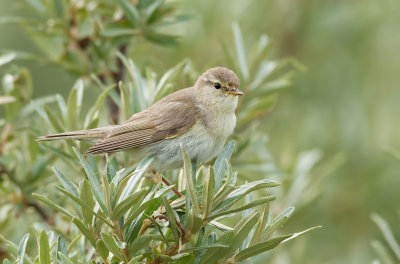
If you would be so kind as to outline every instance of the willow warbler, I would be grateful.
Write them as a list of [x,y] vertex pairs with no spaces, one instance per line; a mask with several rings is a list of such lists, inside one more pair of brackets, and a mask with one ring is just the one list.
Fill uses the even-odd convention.
[[93,155],[123,151],[131,151],[134,158],[141,159],[149,155],[154,155],[154,159],[150,166],[151,170],[162,171],[182,167],[183,161],[180,146],[182,144],[189,156],[199,164],[209,161],[221,151],[227,139],[233,132],[236,122],[235,110],[238,103],[238,95],[244,95],[239,89],[240,83],[236,73],[224,67],[216,67],[208,70],[200,76],[193,87],[183,89],[166,96],[144,111],[134,114],[130,119],[119,125],[103,127],[87,130],[76,131],[39,137],[38,141],[46,141],[64,139],[76,139],[80,140],[91,139],[98,139],[97,143],[90,148],[85,154]]

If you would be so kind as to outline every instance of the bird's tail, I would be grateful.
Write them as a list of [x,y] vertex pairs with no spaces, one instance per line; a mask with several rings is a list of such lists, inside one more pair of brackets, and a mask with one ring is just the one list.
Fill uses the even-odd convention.
[[49,141],[65,139],[75,139],[80,140],[101,139],[108,135],[114,127],[115,126],[107,126],[109,127],[104,127],[86,130],[75,131],[49,135],[39,137],[35,140],[40,141]]

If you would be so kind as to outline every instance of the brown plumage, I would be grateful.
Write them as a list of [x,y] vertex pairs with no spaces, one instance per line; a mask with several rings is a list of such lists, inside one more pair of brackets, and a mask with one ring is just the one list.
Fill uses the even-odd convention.
[[76,139],[80,140],[93,139],[99,140],[85,154],[95,155],[105,153],[110,153],[127,150],[134,150],[137,159],[149,155],[156,155],[151,167],[160,170],[179,167],[183,161],[180,152],[180,144],[184,146],[190,157],[201,163],[211,159],[217,155],[222,148],[227,138],[233,131],[236,121],[234,111],[238,103],[237,95],[243,94],[239,89],[239,79],[231,70],[220,67],[216,67],[209,70],[199,77],[196,83],[193,87],[182,89],[167,96],[157,102],[149,108],[139,113],[135,114],[129,119],[120,125],[110,126],[87,130],[76,131],[39,137],[37,141],[46,141],[62,139]]

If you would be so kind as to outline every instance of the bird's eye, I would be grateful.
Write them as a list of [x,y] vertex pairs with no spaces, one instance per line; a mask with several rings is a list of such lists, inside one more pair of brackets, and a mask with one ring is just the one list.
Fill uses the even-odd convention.
[[221,88],[221,84],[219,83],[215,83],[214,86],[216,89],[220,89]]

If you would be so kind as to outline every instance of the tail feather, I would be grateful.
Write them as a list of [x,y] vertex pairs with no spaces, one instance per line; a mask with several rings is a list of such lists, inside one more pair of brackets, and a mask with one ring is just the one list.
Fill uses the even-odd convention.
[[99,139],[103,138],[109,134],[109,132],[114,128],[111,126],[109,127],[95,128],[95,129],[67,132],[38,137],[36,140],[39,141],[50,141],[66,139],[75,139],[79,140],[92,139]]

